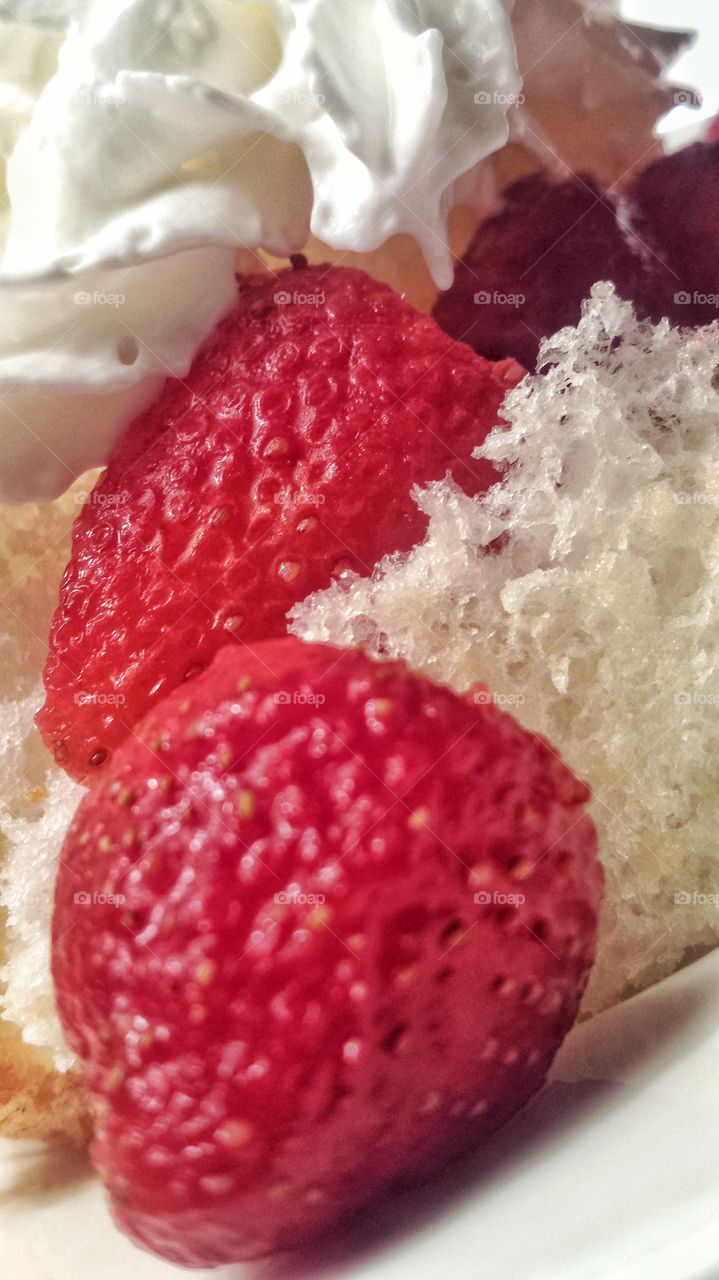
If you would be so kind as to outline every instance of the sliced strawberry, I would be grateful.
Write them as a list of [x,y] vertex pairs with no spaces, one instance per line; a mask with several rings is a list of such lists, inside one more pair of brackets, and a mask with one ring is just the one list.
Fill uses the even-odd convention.
[[[719,316],[719,141],[713,145],[696,144],[667,156],[644,171],[633,184],[629,199],[633,228],[641,238],[658,246],[660,254],[669,265],[673,273],[667,289],[666,309],[662,307],[661,300],[652,307],[654,318],[665,312],[679,324],[709,323]],[[677,296],[683,292],[686,299],[677,303]]]
[[138,718],[166,692],[199,672],[228,640],[248,644],[286,632],[286,613],[294,603],[347,571],[369,574],[381,555],[411,548],[422,536],[427,523],[414,502],[411,488],[450,473],[468,494],[483,491],[495,476],[490,464],[471,455],[495,424],[504,392],[522,376],[514,361],[491,365],[449,340],[430,318],[417,312],[389,289],[357,270],[303,267],[241,282],[238,306],[207,341],[186,379],[169,381],[159,399],[131,428],[75,523],[72,551],[51,633],[45,680],[47,699],[37,721],[44,738],[69,773],[81,779],[98,771]]
[[480,226],[473,243],[456,269],[453,286],[437,300],[433,313],[436,320],[452,336],[492,359],[495,352],[510,353],[529,367],[535,366],[540,339],[579,320],[582,300],[587,297],[597,279],[621,279],[634,294],[643,271],[616,222],[613,209],[590,179],[583,178],[554,185],[540,174],[525,177],[508,190],[503,211]]
[[719,145],[699,144],[653,163],[620,199],[600,189],[586,176],[554,184],[540,173],[520,180],[506,192],[503,211],[482,225],[457,268],[452,287],[437,300],[433,315],[446,332],[492,360],[512,355],[530,368],[536,363],[540,341],[581,318],[581,305],[597,281],[612,280],[621,296],[633,302],[639,316],[656,321],[664,316],[681,325],[707,324],[719,316],[715,298],[719,291],[719,234],[715,223],[719,180]]

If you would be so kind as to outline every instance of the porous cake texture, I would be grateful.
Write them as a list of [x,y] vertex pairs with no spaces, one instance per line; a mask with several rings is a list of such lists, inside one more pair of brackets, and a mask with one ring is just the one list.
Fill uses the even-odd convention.
[[609,284],[596,285],[577,328],[563,330],[543,345],[538,375],[524,379],[505,401],[506,429],[497,428],[478,452],[501,466],[504,480],[480,500],[469,499],[447,480],[415,494],[431,521],[426,538],[411,554],[382,561],[371,578],[339,582],[296,607],[292,629],[308,640],[364,646],[376,654],[399,656],[434,679],[465,691],[481,681],[496,701],[554,744],[572,768],[590,783],[607,883],[599,956],[585,999],[584,1012],[595,1012],[672,971],[689,952],[719,941],[719,837],[717,828],[719,708],[719,323],[692,332],[640,323]]

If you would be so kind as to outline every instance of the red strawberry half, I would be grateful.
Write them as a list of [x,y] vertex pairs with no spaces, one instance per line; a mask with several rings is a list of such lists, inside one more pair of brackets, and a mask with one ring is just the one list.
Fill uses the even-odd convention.
[[[675,311],[665,311],[680,324],[708,323],[719,318],[719,230],[719,140],[712,145],[698,143],[669,155],[643,171],[633,184],[629,196],[632,226],[640,237],[659,246],[661,255],[673,271],[673,284],[667,288],[667,309],[675,300]],[[655,316],[663,309],[656,303],[653,308]],[[685,297],[677,303],[674,298],[683,292]]]
[[78,779],[98,771],[138,718],[165,693],[197,673],[231,640],[246,644],[285,633],[289,607],[346,570],[367,574],[382,555],[408,549],[422,538],[427,522],[412,499],[412,487],[450,473],[468,494],[483,491],[495,476],[490,464],[472,459],[472,452],[496,423],[504,393],[522,374],[512,360],[492,366],[447,338],[430,318],[415,311],[396,294],[358,270],[304,267],[241,282],[238,305],[201,349],[186,380],[170,380],[157,401],[131,428],[78,518],[52,630],[45,679],[47,698],[37,723],[59,762]]
[[170,695],[123,745],[79,809],[65,842],[58,879],[53,930],[53,969],[60,1013],[70,1044],[82,1060],[97,1116],[93,1156],[108,1188],[118,1222],[137,1242],[180,1264],[203,1267],[301,1245],[399,1180],[421,1178],[458,1151],[473,1146],[510,1117],[541,1085],[552,1057],[574,1019],[594,953],[601,886],[594,827],[583,809],[589,794],[545,743],[492,706],[459,697],[394,663],[376,664],[361,654],[282,639],[246,650],[228,646],[193,684]]
[[445,331],[491,359],[512,355],[529,367],[535,366],[540,340],[579,321],[582,303],[598,280],[611,280],[621,296],[633,302],[639,316],[657,321],[664,315],[681,325],[707,324],[719,316],[715,300],[719,292],[719,236],[715,219],[719,189],[719,145],[699,144],[653,163],[620,199],[600,190],[586,176],[554,184],[543,175],[530,175],[507,190],[503,211],[482,225],[457,269],[452,287],[438,299],[433,314]]

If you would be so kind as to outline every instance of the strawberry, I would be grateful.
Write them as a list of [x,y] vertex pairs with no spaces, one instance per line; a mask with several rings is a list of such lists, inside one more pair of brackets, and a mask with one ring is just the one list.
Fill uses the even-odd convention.
[[511,355],[532,369],[536,363],[540,340],[579,320],[582,303],[598,280],[611,280],[622,297],[632,300],[639,316],[657,321],[664,315],[681,325],[706,324],[717,317],[717,308],[703,299],[719,290],[719,239],[715,230],[717,186],[719,182],[719,146],[698,145],[658,161],[637,178],[621,200],[599,190],[587,176],[553,184],[541,173],[521,179],[506,191],[504,210],[481,226],[457,269],[452,287],[438,299],[432,314],[445,331],[492,360]]
[[432,314],[445,331],[485,355],[499,351],[512,354],[531,368],[535,367],[540,339],[580,320],[581,303],[597,279],[622,279],[633,294],[642,270],[616,223],[613,210],[590,179],[582,178],[552,185],[543,174],[522,178],[506,192],[503,210],[480,227],[465,255],[456,268],[453,286],[438,298]]
[[165,693],[205,668],[218,649],[232,640],[243,645],[286,633],[286,612],[298,601],[346,572],[368,573],[383,554],[407,550],[422,538],[427,521],[413,501],[412,487],[451,474],[466,492],[476,495],[495,479],[491,464],[473,459],[472,452],[496,423],[503,395],[523,373],[513,361],[490,365],[448,339],[431,320],[361,271],[307,266],[299,259],[294,270],[242,280],[237,304],[200,351],[187,378],[170,380],[153,406],[135,421],[75,523],[72,550],[52,628],[45,676],[46,702],[37,719],[44,738],[68,773],[85,780],[105,767],[113,750],[140,716]]
[[359,652],[303,644],[289,637],[248,648],[226,646],[203,674],[153,709],[84,798],[66,838],[58,876],[53,927],[53,970],[60,1014],[69,1043],[81,1059],[97,1117],[92,1155],[109,1191],[117,1221],[138,1243],[183,1266],[209,1266],[302,1245],[401,1180],[424,1177],[456,1153],[478,1144],[540,1088],[555,1051],[575,1017],[595,948],[601,880],[593,825],[583,810],[589,794],[545,742],[479,696],[462,698],[395,663],[375,663]]
[[719,139],[712,145],[698,143],[667,156],[641,173],[633,184],[630,195],[632,224],[641,238],[660,246],[660,255],[674,270],[668,291],[673,298],[683,291],[689,297],[675,306],[673,317],[678,324],[708,323],[719,318],[719,229],[717,221],[719,202]]

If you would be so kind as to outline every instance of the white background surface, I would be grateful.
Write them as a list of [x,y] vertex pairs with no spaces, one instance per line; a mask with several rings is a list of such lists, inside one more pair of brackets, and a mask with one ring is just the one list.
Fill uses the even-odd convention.
[[[483,1154],[481,1166],[459,1168],[431,1188],[384,1209],[363,1240],[326,1241],[322,1256],[257,1267],[193,1274],[220,1278],[278,1280],[315,1275],[361,1280],[596,1280],[719,1280],[719,953],[715,953],[643,995],[574,1030],[558,1058],[549,1087]],[[4,1280],[169,1280],[189,1275],[136,1250],[115,1232],[102,1202],[102,1192],[83,1159],[62,1148],[48,1154],[28,1145],[0,1143],[0,1274]],[[622,0],[626,17],[674,27],[703,26],[703,36],[676,66],[672,79],[703,91],[705,103],[697,114],[678,107],[663,127],[671,129],[712,117],[719,109],[719,0]]]

